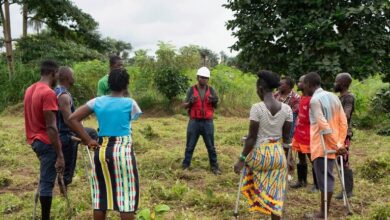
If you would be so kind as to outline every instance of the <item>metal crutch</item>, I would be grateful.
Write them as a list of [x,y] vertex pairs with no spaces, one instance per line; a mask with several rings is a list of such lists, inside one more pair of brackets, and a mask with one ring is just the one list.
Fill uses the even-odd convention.
[[327,195],[328,191],[327,186],[327,171],[328,163],[327,159],[328,154],[333,154],[337,152],[334,150],[327,150],[324,139],[324,135],[331,134],[333,130],[327,129],[326,130],[320,131],[320,141],[323,148],[324,154],[324,219],[327,220],[328,214]]
[[[340,166],[341,170],[338,169],[338,171],[342,172],[341,173],[341,178],[342,176],[341,181],[342,187],[345,188],[344,170],[343,157],[342,155],[339,156],[340,162]],[[344,194],[343,192],[343,200],[344,206],[348,205],[346,203],[346,198]]]
[[[240,196],[241,192],[242,184],[244,176],[244,172],[245,166],[241,171],[241,173],[239,183],[237,195],[234,211],[234,216],[236,220],[238,220],[238,209]],[[245,147],[245,141],[247,138],[245,135],[243,138],[242,136],[243,147]]]
[[[348,198],[347,195],[344,182],[343,179],[344,176],[341,176],[341,173],[343,173],[343,167],[341,167],[341,170],[338,164],[336,162],[336,166],[338,174],[342,184],[342,191],[345,204],[344,202],[344,204],[347,210],[347,215],[352,215],[353,213],[351,209],[350,203]],[[341,155],[341,160],[343,159]],[[343,165],[341,162],[341,166]]]

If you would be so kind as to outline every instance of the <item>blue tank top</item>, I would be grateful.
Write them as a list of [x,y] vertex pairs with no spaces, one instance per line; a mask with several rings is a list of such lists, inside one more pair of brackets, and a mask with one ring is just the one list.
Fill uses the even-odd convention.
[[87,106],[94,112],[98,121],[99,127],[99,136],[126,136],[131,135],[131,122],[139,117],[142,113],[137,103],[133,99],[125,97],[101,96],[93,99],[87,102]]
[[[65,124],[63,117],[60,110],[58,110],[57,113],[57,125],[60,135],[69,134],[71,131],[69,127]],[[70,98],[71,113],[72,111],[72,114],[75,110],[73,99],[71,95],[65,87],[61,86],[57,86],[55,89],[55,92],[58,100],[61,95],[64,94],[68,94]]]

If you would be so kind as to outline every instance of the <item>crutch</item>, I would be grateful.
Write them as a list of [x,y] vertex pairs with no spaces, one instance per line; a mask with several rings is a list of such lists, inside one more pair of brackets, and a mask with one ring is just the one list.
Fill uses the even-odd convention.
[[351,209],[350,203],[348,198],[347,195],[345,187],[344,178],[343,160],[342,156],[340,156],[341,162],[340,166],[342,167],[340,168],[337,162],[336,165],[336,166],[339,177],[341,181],[343,197],[344,201],[344,206],[346,207],[347,211],[347,215],[352,215],[353,213]]
[[36,220],[36,212],[38,201],[39,195],[40,195],[39,191],[40,185],[40,175],[38,179],[38,184],[37,189],[34,195],[34,203],[33,216],[33,220]]
[[[238,220],[238,209],[240,196],[241,192],[242,184],[244,176],[244,173],[245,165],[242,170],[241,170],[239,183],[237,195],[234,211],[234,216],[236,220]],[[245,142],[247,138],[245,135],[243,138],[242,136],[243,148],[245,147]]]
[[333,130],[327,129],[325,130],[320,131],[320,141],[323,148],[324,154],[324,219],[327,220],[328,214],[327,199],[328,201],[327,195],[328,191],[327,186],[327,170],[328,164],[327,157],[328,159],[328,154],[333,154],[337,152],[334,150],[327,150],[324,139],[324,135],[331,134]]

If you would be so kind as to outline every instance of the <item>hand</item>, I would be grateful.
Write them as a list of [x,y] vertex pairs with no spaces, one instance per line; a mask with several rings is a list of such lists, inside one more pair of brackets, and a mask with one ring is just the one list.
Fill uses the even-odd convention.
[[62,173],[64,171],[65,163],[63,155],[62,154],[58,156],[57,157],[55,165],[55,168],[57,173]]
[[209,103],[217,103],[219,99],[218,98],[217,96],[209,96],[209,100],[208,98]]
[[95,149],[99,147],[99,143],[95,140],[93,139],[89,139],[91,140],[88,140],[86,145],[90,148]]
[[238,160],[234,166],[234,171],[236,174],[240,174],[242,169],[243,169],[243,168],[245,164],[245,162],[240,160],[239,161]]
[[197,100],[197,97],[193,96],[192,95],[189,99],[188,103],[191,105]]
[[347,153],[347,149],[345,147],[341,147],[337,149],[339,150],[336,151],[336,155],[345,155]]

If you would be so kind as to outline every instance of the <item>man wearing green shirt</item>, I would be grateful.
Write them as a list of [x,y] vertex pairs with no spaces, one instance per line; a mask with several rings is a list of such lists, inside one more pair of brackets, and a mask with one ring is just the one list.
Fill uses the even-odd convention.
[[[108,75],[110,74],[107,74],[101,78],[98,82],[97,96],[101,96],[108,95],[110,92],[110,90],[108,86]],[[123,68],[123,61],[120,56],[115,55],[113,55],[109,57],[110,71],[110,72],[115,69],[118,69]]]

